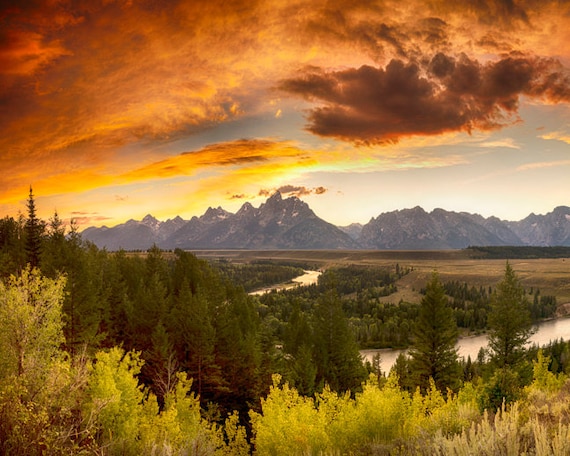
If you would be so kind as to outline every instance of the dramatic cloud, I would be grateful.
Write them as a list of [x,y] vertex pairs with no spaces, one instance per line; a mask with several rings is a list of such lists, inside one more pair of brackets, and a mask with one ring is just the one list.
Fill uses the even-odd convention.
[[[65,0],[7,0],[0,9],[0,214],[21,212],[31,183],[48,215],[56,207],[64,218],[79,206],[115,219],[136,218],[141,205],[148,205],[145,211],[168,216],[226,202],[260,201],[259,190],[286,188],[289,182],[303,182],[306,187],[292,188],[290,194],[323,193],[329,187],[348,195],[349,173],[363,173],[351,187],[358,188],[368,179],[377,187],[392,170],[466,168],[474,157],[529,153],[527,133],[535,142],[548,139],[554,156],[510,164],[512,169],[526,162],[565,162],[558,152],[565,145],[567,120],[550,121],[544,113],[558,117],[569,97],[570,37],[570,3],[553,0],[412,0],[404,2],[397,0],[289,0],[210,0],[206,2],[179,0],[107,0],[100,2]],[[545,129],[514,132],[538,117]],[[317,201],[331,200],[332,190]],[[512,127],[502,138],[501,128]]]
[[289,142],[278,142],[260,139],[254,140],[243,139],[224,143],[218,143],[209,145],[199,150],[184,153],[153,163],[132,171],[122,176],[126,181],[145,179],[174,177],[194,174],[199,170],[218,167],[243,166],[268,162],[277,159],[291,158],[295,160],[299,159],[306,153]]
[[426,72],[417,63],[392,60],[384,69],[365,65],[359,68],[328,72],[318,68],[308,68],[302,76],[283,81],[280,86],[282,91],[301,96],[308,100],[322,105],[310,110],[308,130],[320,136],[329,136],[356,143],[373,144],[394,142],[402,137],[418,135],[435,135],[450,131],[492,130],[515,121],[521,95],[549,102],[567,102],[570,98],[570,76],[557,60],[515,55],[484,64],[461,55],[458,59],[439,53],[429,61]]
[[326,192],[328,190],[321,186],[313,188],[309,188],[304,186],[284,185],[274,189],[261,189],[259,192],[259,196],[267,197],[273,195],[277,191],[284,195],[300,197],[309,195],[313,194],[320,195]]

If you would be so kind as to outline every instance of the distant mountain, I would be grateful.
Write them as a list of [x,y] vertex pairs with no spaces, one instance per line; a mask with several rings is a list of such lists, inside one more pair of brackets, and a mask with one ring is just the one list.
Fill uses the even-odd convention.
[[195,218],[159,245],[164,248],[233,248],[256,249],[338,249],[357,248],[358,246],[348,235],[333,225],[317,217],[307,204],[295,197],[284,199],[278,191],[257,208],[246,202],[235,215],[220,209],[209,208],[203,216]]
[[380,214],[377,218],[372,218],[362,229],[359,241],[362,247],[373,249],[389,249],[406,250],[429,249],[460,249],[472,245],[486,246],[491,245],[521,245],[520,239],[506,227],[497,226],[497,222],[476,215],[446,211],[442,209],[435,209],[430,214],[420,207]]
[[[337,227],[317,217],[307,204],[295,197],[284,199],[278,191],[257,208],[246,202],[235,215],[218,207],[217,209],[209,208],[201,217],[194,217],[188,221],[180,221],[175,228],[172,221],[162,223],[149,216],[138,222],[131,220],[124,224],[111,228],[89,228],[82,233],[83,238],[110,250],[122,248],[126,250],[146,249],[155,244],[162,248],[169,249],[179,248],[186,249],[225,248],[258,249],[353,249],[359,247],[357,243]],[[169,230],[164,229],[168,223]]]
[[405,250],[440,249],[459,249],[471,246],[570,246],[570,208],[565,206],[556,207],[553,212],[543,215],[532,214],[519,222],[503,221],[495,217],[486,218],[480,215],[436,209],[429,213],[420,207],[383,213],[372,219],[365,225],[353,224],[343,227],[337,227],[319,218],[306,203],[295,197],[284,199],[278,191],[257,208],[246,202],[235,215],[220,208],[209,208],[202,216],[186,221],[179,217],[161,223],[149,214],[140,221],[131,220],[115,227],[87,228],[82,234],[83,238],[109,250],[123,249],[128,250],[147,249],[154,244],[166,249],[219,249],[382,249]]
[[147,249],[154,244],[158,244],[180,229],[186,223],[182,218],[178,217],[162,222],[150,215],[146,215],[141,221],[130,220],[125,223],[109,228],[105,226],[100,228],[90,227],[85,230],[81,233],[83,239],[90,241],[101,248],[105,247],[109,250],[120,250],[118,249],[130,250]]
[[339,229],[349,235],[352,239],[357,240],[359,239],[362,229],[363,225],[359,223],[352,223],[352,224],[345,226],[339,226]]
[[363,227],[358,240],[362,248],[383,249],[459,249],[471,246],[570,246],[570,207],[561,206],[546,215],[531,215],[518,222],[503,221],[495,217],[485,218],[478,214],[460,213],[436,209],[429,213],[418,207],[380,214],[377,218],[373,218]]
[[558,206],[551,212],[544,215],[539,215],[531,214],[524,219],[518,222],[508,222],[507,224],[513,232],[515,232],[525,245],[540,246],[570,246],[570,207],[566,206]]

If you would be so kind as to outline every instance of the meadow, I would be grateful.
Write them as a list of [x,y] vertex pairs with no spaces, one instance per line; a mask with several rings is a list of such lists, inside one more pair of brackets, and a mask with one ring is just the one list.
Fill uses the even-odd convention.
[[[393,266],[397,264],[404,268],[412,268],[411,272],[399,279],[396,283],[398,291],[382,299],[386,303],[397,303],[402,300],[408,302],[419,302],[421,298],[420,291],[434,271],[438,272],[442,282],[455,281],[464,282],[472,286],[494,286],[502,279],[507,259],[473,258],[472,252],[467,250],[402,251],[372,250],[202,250],[193,252],[197,257],[211,260],[222,259],[238,263],[245,263],[262,260],[280,262],[297,262],[309,265],[316,269],[326,269],[336,266],[356,265],[367,266]],[[558,316],[570,314],[570,258],[532,258],[528,259],[508,259],[525,289],[539,288],[542,294],[555,296],[558,303]]]

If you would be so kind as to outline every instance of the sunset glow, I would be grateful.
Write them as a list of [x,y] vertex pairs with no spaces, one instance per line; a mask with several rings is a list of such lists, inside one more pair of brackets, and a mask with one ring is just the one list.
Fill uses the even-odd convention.
[[303,198],[321,218],[338,225],[367,221],[383,212],[421,205],[426,211],[438,207],[514,220],[570,203],[570,5],[556,1],[367,1],[363,2],[293,1],[104,1],[41,0],[28,2],[12,1],[0,11],[0,216],[22,213],[32,184],[40,217],[49,218],[55,210],[67,221],[74,217],[81,227],[112,225],[151,214],[160,219],[201,215],[211,205],[235,212],[246,200],[257,206],[276,190]]

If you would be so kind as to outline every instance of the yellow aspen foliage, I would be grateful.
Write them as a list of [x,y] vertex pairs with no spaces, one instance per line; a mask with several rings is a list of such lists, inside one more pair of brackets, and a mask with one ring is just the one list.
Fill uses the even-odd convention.
[[406,434],[406,424],[411,412],[411,399],[408,393],[402,390],[398,384],[398,378],[394,375],[390,375],[384,387],[380,388],[376,379],[373,375],[363,386],[363,391],[355,396],[352,406],[344,407],[342,412],[331,426],[331,435],[335,442],[335,446],[343,452],[356,450],[367,444],[373,443],[378,444],[384,444],[392,442],[395,438],[403,438]]
[[25,380],[28,388],[37,389],[42,387],[45,375],[49,369],[50,362],[61,355],[60,346],[64,342],[62,313],[63,293],[66,279],[63,275],[56,279],[44,278],[38,269],[27,268],[18,276],[11,276],[6,284],[0,281],[0,353],[0,379],[13,375]]
[[262,414],[252,411],[250,415],[253,427],[255,448],[258,455],[279,455],[318,454],[325,451],[329,446],[328,437],[325,427],[325,423],[318,411],[312,398],[302,396],[287,383],[280,386],[281,375],[273,375],[273,384],[267,397],[261,401]]
[[115,347],[106,352],[97,352],[94,365],[90,374],[86,393],[89,399],[84,408],[84,415],[94,422],[98,428],[97,439],[103,445],[109,447],[111,453],[136,454],[141,450],[139,446],[141,425],[144,416],[142,406],[144,394],[135,376],[139,373],[142,363],[138,353],[134,352],[125,353],[122,349]]

